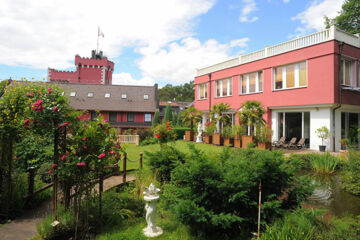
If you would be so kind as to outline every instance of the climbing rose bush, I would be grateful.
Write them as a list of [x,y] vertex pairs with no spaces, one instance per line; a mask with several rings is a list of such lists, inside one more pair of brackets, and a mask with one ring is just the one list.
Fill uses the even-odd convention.
[[169,121],[168,121],[165,123],[157,125],[154,129],[154,135],[160,144],[165,144],[168,142],[177,140],[176,139],[176,134],[171,125]]

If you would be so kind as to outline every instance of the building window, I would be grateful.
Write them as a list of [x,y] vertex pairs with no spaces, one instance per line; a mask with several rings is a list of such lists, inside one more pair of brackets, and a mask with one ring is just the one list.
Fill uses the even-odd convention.
[[127,122],[134,122],[134,113],[130,112],[128,113],[127,114]]
[[198,87],[198,99],[207,99],[207,83],[202,83],[204,84],[199,84]]
[[76,92],[74,91],[75,92],[71,92],[70,95],[71,97],[75,97],[76,96]]
[[122,94],[122,99],[126,99],[127,97],[127,95],[126,94]]
[[352,80],[352,62],[350,60],[342,59],[341,62],[340,70],[341,82],[342,85],[351,86]]
[[285,89],[289,89],[294,88],[303,87],[307,86],[307,69],[306,62],[300,62],[300,63],[285,65],[287,66],[282,66],[274,68],[274,86],[275,90]]
[[263,90],[263,76],[262,71],[258,71],[260,72],[249,73],[251,74],[245,74],[240,76],[239,93],[242,94],[255,93],[264,91]]
[[148,100],[149,99],[149,95],[145,94],[144,96],[144,100]]
[[96,120],[94,119],[98,116],[97,115],[95,111],[91,111],[90,113],[91,121]]
[[220,97],[231,96],[232,94],[232,79],[222,79],[224,80],[219,80],[215,81],[215,95],[216,97]]
[[89,92],[88,95],[89,98],[93,97],[93,92]]
[[109,122],[117,122],[117,112],[109,112]]
[[145,113],[144,116],[144,121],[147,122],[151,122],[152,120],[152,114],[148,113]]
[[105,93],[105,98],[110,98],[110,93]]

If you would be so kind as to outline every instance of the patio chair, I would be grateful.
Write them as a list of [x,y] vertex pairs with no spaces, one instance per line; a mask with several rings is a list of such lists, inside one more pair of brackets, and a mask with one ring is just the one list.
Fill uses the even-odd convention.
[[277,141],[274,141],[272,144],[272,146],[278,148],[282,147],[285,143],[286,137],[284,136],[282,137]]
[[290,149],[291,148],[295,146],[296,146],[296,142],[297,138],[295,137],[293,137],[290,141],[289,143],[285,144],[283,144],[283,147],[286,148]]
[[288,149],[301,149],[305,147],[305,138],[301,138],[298,142],[298,143],[295,144],[288,147]]

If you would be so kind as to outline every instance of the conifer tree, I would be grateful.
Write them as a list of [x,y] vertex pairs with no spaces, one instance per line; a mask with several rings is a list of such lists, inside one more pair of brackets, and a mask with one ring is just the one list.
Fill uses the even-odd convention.
[[165,124],[167,121],[172,122],[172,118],[171,105],[169,104],[167,104],[165,111],[164,120]]
[[152,124],[153,127],[158,126],[156,125],[161,124],[161,120],[159,115],[159,111],[156,111],[154,117]]

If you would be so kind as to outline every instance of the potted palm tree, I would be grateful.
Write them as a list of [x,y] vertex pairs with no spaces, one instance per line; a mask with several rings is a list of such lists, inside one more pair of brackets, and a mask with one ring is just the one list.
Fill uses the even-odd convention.
[[319,151],[321,152],[325,152],[326,148],[326,145],[324,145],[324,139],[325,139],[329,138],[330,134],[330,133],[329,129],[325,126],[321,126],[323,127],[317,129],[316,132],[317,136],[322,139],[322,145],[319,145]]
[[242,136],[244,133],[244,127],[242,125],[238,124],[233,126],[234,143],[234,147],[237,148],[241,148],[242,143],[241,139],[242,141]]
[[271,151],[271,143],[272,131],[268,126],[266,123],[265,125],[261,126],[258,127],[256,132],[256,136],[258,143],[258,148],[263,149],[270,149]]
[[224,123],[229,122],[230,115],[224,113],[231,111],[230,110],[230,105],[227,103],[220,103],[218,104],[213,105],[211,113],[211,118],[215,120],[215,122],[219,123],[219,132],[213,134],[213,144],[218,145],[223,145],[223,139],[221,134],[222,132],[222,128]]
[[205,131],[204,142],[208,144],[211,144],[212,142],[212,138],[213,134],[216,129],[216,125],[212,122],[207,122],[205,125]]
[[240,122],[245,125],[250,127],[250,135],[243,135],[242,138],[242,146],[243,148],[247,148],[248,144],[252,143],[253,142],[254,130],[256,125],[264,125],[265,121],[262,116],[265,114],[265,110],[263,106],[261,106],[261,103],[257,101],[246,101],[242,106],[238,112],[238,117]]
[[223,129],[222,135],[224,140],[224,146],[234,146],[234,135],[233,130],[231,126],[225,126]]
[[185,131],[185,140],[192,141],[194,140],[194,123],[196,124],[202,120],[202,115],[201,111],[197,110],[194,106],[191,106],[187,109],[181,114],[183,123],[191,126],[189,131]]

